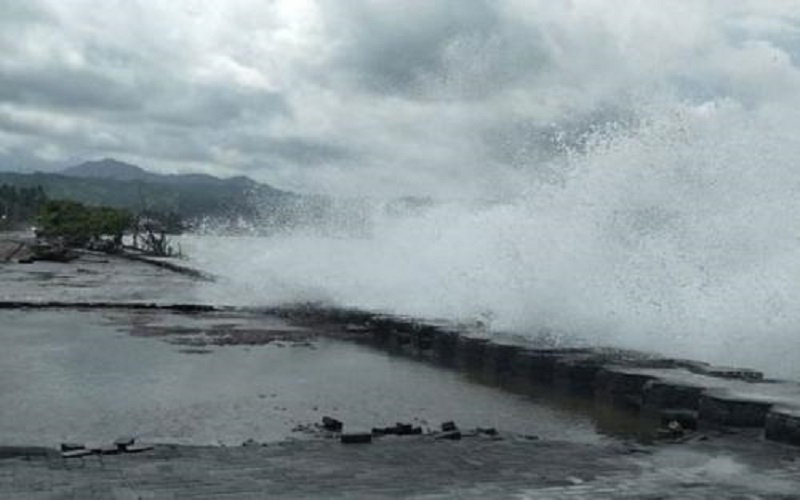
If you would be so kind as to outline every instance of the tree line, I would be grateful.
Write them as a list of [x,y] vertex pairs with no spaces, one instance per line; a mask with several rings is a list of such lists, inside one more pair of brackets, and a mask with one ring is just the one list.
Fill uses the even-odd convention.
[[19,187],[3,184],[0,187],[0,229],[15,229],[21,227],[30,222],[35,218],[48,199],[47,195],[41,186],[31,187]]
[[18,187],[0,184],[0,230],[17,229],[35,224],[37,237],[71,247],[89,248],[115,252],[123,249],[123,235],[133,234],[134,247],[147,253],[158,255],[170,255],[174,253],[166,236],[169,232],[181,232],[181,220],[173,213],[162,214],[149,211],[134,215],[129,210],[104,206],[93,206],[70,200],[50,200],[42,187]]

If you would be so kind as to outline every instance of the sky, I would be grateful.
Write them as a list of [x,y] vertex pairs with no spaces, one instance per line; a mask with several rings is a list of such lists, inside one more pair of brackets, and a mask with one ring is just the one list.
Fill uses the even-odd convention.
[[[579,149],[587,133],[612,124],[631,128],[662,101],[688,102],[700,109],[710,103],[728,102],[754,113],[782,112],[800,103],[800,0],[305,0],[170,0],[0,0],[0,168],[7,170],[51,170],[92,159],[114,157],[159,172],[204,172],[222,176],[245,175],[284,189],[346,195],[426,195],[486,197],[513,195],[531,171],[546,177],[552,158]],[[799,125],[787,117],[786,127]]]

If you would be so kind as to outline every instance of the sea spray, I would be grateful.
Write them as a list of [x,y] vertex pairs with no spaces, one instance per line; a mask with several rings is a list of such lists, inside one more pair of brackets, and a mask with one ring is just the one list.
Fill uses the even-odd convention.
[[[499,2],[486,16],[457,18],[449,28],[453,39],[424,37],[424,30],[444,22],[426,9],[405,12],[412,18],[403,38],[390,29],[384,50],[401,50],[417,38],[431,43],[431,64],[417,67],[404,59],[389,68],[403,81],[369,80],[377,55],[368,50],[361,60],[346,59],[345,78],[326,80],[325,100],[294,100],[296,118],[285,132],[302,132],[303,117],[324,115],[337,124],[328,137],[359,152],[348,160],[336,159],[302,171],[301,180],[312,191],[359,198],[359,214],[258,237],[225,239],[190,250],[201,265],[228,279],[205,290],[208,299],[247,304],[315,301],[412,315],[479,321],[494,329],[534,336],[543,332],[595,345],[613,345],[764,368],[775,375],[798,374],[794,362],[800,358],[800,126],[796,111],[800,106],[796,11],[789,2],[567,2]],[[355,51],[359,37],[376,38],[367,24],[346,24],[341,47]],[[397,194],[432,197],[432,203],[406,210],[386,210]],[[377,3],[364,9],[376,20],[393,9]],[[353,12],[322,8],[324,14],[348,20]],[[358,98],[351,82],[368,96]]]
[[561,178],[555,183],[532,176],[524,195],[511,200],[474,203],[446,201],[406,213],[385,210],[385,204],[373,203],[368,233],[355,235],[300,229],[268,237],[224,238],[192,249],[199,263],[228,278],[205,291],[212,300],[255,305],[303,301],[314,301],[421,316],[483,321],[494,329],[532,335],[545,332],[577,337],[590,344],[623,346],[766,367],[777,373],[790,372],[800,348],[795,332],[800,328],[800,197],[800,171],[796,166],[800,145],[791,132],[779,127],[780,114],[757,117],[733,102],[711,102],[698,105],[679,105],[666,112],[642,118],[638,128],[599,132],[582,151],[559,159]]

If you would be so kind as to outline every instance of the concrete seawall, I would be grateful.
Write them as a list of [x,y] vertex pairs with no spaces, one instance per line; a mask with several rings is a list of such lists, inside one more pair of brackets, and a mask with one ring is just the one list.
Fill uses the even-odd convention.
[[713,366],[699,361],[661,357],[634,351],[609,348],[560,347],[540,344],[520,338],[506,338],[488,335],[467,326],[444,322],[427,322],[416,319],[355,310],[306,306],[292,306],[255,309],[188,304],[94,302],[52,302],[0,301],[0,309],[103,309],[166,310],[191,315],[217,312],[277,315],[299,325],[316,326],[322,333],[347,332],[346,336],[379,348],[450,369],[463,370],[505,388],[537,387],[571,396],[609,403],[650,420],[679,421],[687,429],[747,428],[761,430],[759,434],[769,440],[800,446],[800,384],[796,382],[765,379],[761,372],[745,368]]
[[518,339],[495,339],[489,336],[481,336],[452,324],[425,323],[414,319],[356,311],[309,308],[287,308],[270,311],[303,322],[334,322],[345,328],[362,332],[365,338],[375,346],[446,367],[478,373],[495,381],[501,386],[544,386],[567,394],[604,401],[649,418],[680,421],[684,427],[705,429],[724,428],[757,428],[766,439],[800,446],[800,384],[796,382],[765,379],[763,373],[745,368],[715,366],[698,361],[660,357],[633,351],[595,348],[564,348],[541,346]]

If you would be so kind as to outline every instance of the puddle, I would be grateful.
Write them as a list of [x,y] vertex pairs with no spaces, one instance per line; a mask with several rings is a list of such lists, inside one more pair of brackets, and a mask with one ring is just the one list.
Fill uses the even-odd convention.
[[[349,428],[386,427],[402,421],[433,427],[446,420],[455,420],[463,428],[494,427],[500,430],[580,442],[596,442],[611,439],[601,416],[545,397],[506,392],[469,378],[466,374],[391,355],[364,345],[333,338],[313,336],[313,332],[287,325],[277,318],[246,319],[238,322],[225,317],[190,319],[187,315],[125,312],[67,311],[8,311],[0,311],[0,393],[3,403],[0,413],[0,443],[7,445],[53,445],[64,440],[91,441],[112,439],[120,435],[134,435],[149,439],[201,444],[217,443],[239,444],[246,440],[271,441],[300,436],[291,429],[318,421],[326,414],[344,421]],[[295,348],[283,338],[255,344],[225,344],[172,345],[165,329],[169,325],[206,331],[221,327],[269,336],[273,332],[300,334],[308,345]],[[162,327],[162,335],[138,336],[131,334],[144,327]]]

